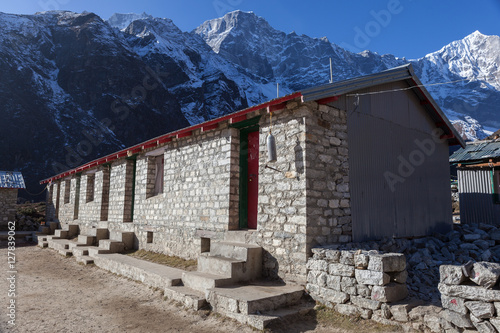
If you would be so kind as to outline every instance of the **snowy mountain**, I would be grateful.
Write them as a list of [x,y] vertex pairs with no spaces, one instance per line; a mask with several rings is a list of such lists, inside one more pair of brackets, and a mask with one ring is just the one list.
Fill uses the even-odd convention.
[[[176,129],[211,119],[276,97],[276,82],[280,83],[280,95],[329,81],[329,57],[333,62],[334,81],[372,73],[404,64],[407,60],[365,51],[357,54],[347,51],[323,38],[281,32],[253,13],[236,11],[206,22],[191,32],[183,32],[169,19],[155,18],[147,14],[115,14],[106,22],[93,13],[75,13],[64,11],[53,11],[27,15],[0,14],[0,69],[3,75],[0,84],[1,111],[0,136],[4,157],[0,163],[0,169],[24,171],[28,186],[33,193],[38,180],[121,148]],[[419,77],[426,84],[456,81],[455,83],[429,86],[431,93],[465,138],[472,139],[486,137],[483,126],[499,128],[498,106],[500,101],[499,69],[500,37],[475,33],[421,59],[411,60]]]

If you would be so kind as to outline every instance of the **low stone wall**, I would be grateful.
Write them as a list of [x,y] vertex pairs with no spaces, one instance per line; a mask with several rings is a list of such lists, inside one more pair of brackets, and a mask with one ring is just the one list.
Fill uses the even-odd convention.
[[440,277],[439,290],[441,294],[441,301],[444,309],[441,313],[441,317],[447,321],[449,325],[453,326],[460,329],[476,329],[480,332],[500,332],[500,291],[497,283],[500,276],[500,264],[485,262],[470,263],[460,266],[448,265],[444,265],[440,266]]
[[307,264],[308,271],[306,288],[312,298],[321,303],[333,308],[340,313],[348,315],[358,315],[366,319],[389,318],[391,315],[388,303],[396,302],[405,298],[408,294],[406,283],[407,276],[405,255],[397,253],[388,253],[384,254],[377,251],[364,251],[360,250],[354,251],[319,248],[311,249],[314,254]]

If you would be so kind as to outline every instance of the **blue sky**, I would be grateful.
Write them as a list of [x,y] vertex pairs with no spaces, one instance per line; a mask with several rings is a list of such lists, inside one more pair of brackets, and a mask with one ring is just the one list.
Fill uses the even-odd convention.
[[389,53],[402,57],[413,59],[438,50],[443,46],[455,40],[460,39],[477,30],[488,35],[500,35],[500,0],[440,0],[332,0],[324,1],[312,0],[308,1],[288,0],[175,0],[85,0],[13,0],[0,2],[0,12],[30,14],[48,9],[64,9],[80,12],[85,10],[94,12],[106,19],[115,12],[145,12],[157,17],[169,17],[181,30],[190,31],[206,20],[218,17],[229,11],[240,9],[246,11],[252,11],[266,19],[273,27],[288,33],[292,31],[314,37],[327,37],[332,42],[356,52],[366,49],[382,54]]

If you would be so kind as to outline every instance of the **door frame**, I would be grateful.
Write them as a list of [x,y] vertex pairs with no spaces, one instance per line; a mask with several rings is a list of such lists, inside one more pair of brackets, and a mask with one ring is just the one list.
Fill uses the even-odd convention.
[[248,153],[248,134],[251,132],[259,131],[260,128],[259,123],[261,116],[259,116],[254,118],[248,119],[231,125],[231,127],[239,129],[240,148],[239,157],[239,208],[239,229],[248,229],[248,183],[247,185],[248,177],[248,165],[247,161]]

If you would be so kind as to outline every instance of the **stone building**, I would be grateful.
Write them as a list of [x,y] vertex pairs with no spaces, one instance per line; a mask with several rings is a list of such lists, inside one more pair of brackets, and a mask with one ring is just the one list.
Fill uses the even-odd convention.
[[[393,237],[419,236],[451,227],[451,203],[449,188],[448,145],[464,143],[408,65],[376,74],[308,89],[210,121],[161,136],[96,160],[43,181],[50,184],[48,194],[48,218],[63,224],[78,223],[82,232],[92,228],[105,226],[110,230],[133,232],[137,248],[194,259],[210,248],[210,243],[224,238],[227,234],[240,230],[246,242],[259,245],[263,250],[262,275],[289,281],[306,281],[306,261],[313,247],[318,245]],[[276,140],[277,161],[268,163],[267,139],[270,131]]]
[[0,171],[0,230],[4,231],[8,229],[8,222],[13,222],[15,219],[16,207],[17,201],[18,189],[24,189],[25,187],[23,176],[20,172],[10,172]]

